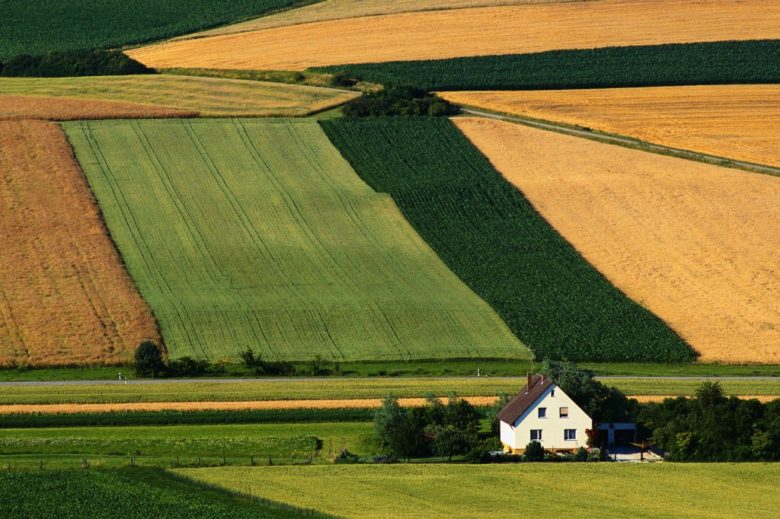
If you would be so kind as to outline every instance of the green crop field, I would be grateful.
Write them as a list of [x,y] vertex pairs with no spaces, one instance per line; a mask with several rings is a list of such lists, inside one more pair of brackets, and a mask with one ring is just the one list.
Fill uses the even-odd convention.
[[171,75],[141,75],[62,78],[0,78],[0,95],[18,95],[120,101],[155,105],[195,112],[205,116],[299,116],[326,109],[343,103],[357,97],[357,93],[341,90],[300,85],[287,85],[254,81]]
[[526,54],[461,58],[437,60],[376,63],[319,67],[311,70],[330,73],[343,72],[349,76],[376,83],[413,85],[430,90],[488,90],[590,88],[707,84],[774,83],[780,82],[780,70],[777,66],[777,57],[780,53],[780,40],[756,40],[644,46],[616,47],[580,50],[565,50]]
[[[392,394],[399,397],[424,397],[430,394],[445,396],[453,392],[463,396],[494,396],[503,393],[514,394],[525,385],[525,377],[380,378],[379,377],[348,379],[264,379],[253,381],[228,382],[202,381],[165,383],[95,384],[80,384],[25,386],[5,386],[0,393],[0,405],[19,404],[82,404],[97,403],[246,401],[265,400],[316,400],[382,398]],[[619,377],[602,379],[605,384],[616,387],[630,395],[691,395],[704,380],[718,380],[728,395],[780,395],[780,378],[771,379],[691,378],[680,379]]]
[[192,482],[160,470],[135,468],[120,470],[65,470],[4,472],[0,473],[0,510],[4,519],[52,518],[65,519],[115,519],[119,517],[156,517],[170,519],[289,519],[305,517],[318,518],[323,516],[253,499],[248,499]]
[[224,0],[217,2],[206,0],[170,0],[163,2],[152,0],[70,0],[66,2],[58,0],[3,0],[0,21],[0,60],[20,54],[42,54],[52,51],[115,47],[165,38],[259,16],[283,9],[315,2],[311,0]]
[[205,425],[65,427],[0,429],[0,467],[23,468],[39,467],[42,462],[45,468],[67,468],[80,466],[86,458],[91,467],[113,467],[130,465],[132,457],[135,464],[141,466],[166,466],[226,463],[248,465],[254,456],[255,463],[267,464],[270,456],[274,464],[303,462],[312,457],[312,463],[328,462],[328,454],[343,448],[362,454],[372,454],[375,449],[372,424],[364,422],[335,422],[329,423],[231,424]]
[[411,223],[451,269],[478,294],[491,304],[520,339],[532,349],[538,358],[564,358],[577,361],[682,361],[693,357],[693,350],[662,321],[620,292],[578,254],[535,210],[523,195],[507,182],[457,129],[449,120],[438,118],[367,120],[333,120],[320,122],[327,134],[365,181],[377,191],[389,193]]
[[100,204],[110,232],[140,290],[154,312],[171,357],[193,356],[208,359],[237,358],[239,352],[251,346],[269,360],[302,360],[318,356],[338,360],[488,357],[528,358],[530,354],[490,308],[448,270],[402,216],[389,196],[376,193],[364,184],[328,140],[315,120],[222,120],[116,121],[67,123],[63,125]]
[[176,469],[174,473],[243,493],[341,516],[367,519],[384,517],[405,518],[490,518],[513,513],[526,517],[671,517],[679,518],[776,517],[777,489],[780,484],[780,463],[649,464],[580,463],[550,464],[531,463],[507,465],[425,465],[405,464],[386,466],[355,465],[299,467]]

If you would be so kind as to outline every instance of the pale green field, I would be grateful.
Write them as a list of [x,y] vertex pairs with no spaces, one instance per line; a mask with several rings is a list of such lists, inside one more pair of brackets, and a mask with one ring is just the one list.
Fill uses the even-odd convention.
[[750,517],[755,519],[775,517],[780,500],[777,489],[780,484],[780,464],[765,463],[657,464],[572,463],[550,464],[528,464],[502,465],[405,464],[391,465],[177,469],[172,472],[204,482],[267,499],[349,518],[403,518],[586,517],[615,518],[635,517],[716,518]]
[[[445,396],[454,392],[462,396],[493,396],[501,393],[514,394],[524,386],[526,379],[514,377],[462,378],[372,378],[288,379],[261,379],[243,382],[224,382],[204,381],[175,383],[83,384],[27,386],[4,386],[0,392],[0,404],[21,404],[167,402],[340,399],[383,398],[391,394],[400,397],[424,397],[430,394]],[[623,378],[604,380],[606,384],[617,387],[629,395],[691,396],[704,379],[688,380],[657,380]],[[780,396],[780,379],[739,380],[719,379],[727,395],[753,395]]]
[[342,90],[308,86],[271,83],[255,81],[171,75],[141,75],[137,76],[114,76],[59,78],[0,78],[0,95],[17,95],[119,101],[169,107],[187,111],[194,111],[204,116],[302,116],[338,105],[357,97],[358,93]]
[[307,360],[319,355],[326,359],[343,360],[438,358],[530,358],[530,351],[515,338],[494,311],[451,272],[408,224],[389,196],[372,191],[354,172],[313,120],[204,119],[200,120],[113,121],[64,123],[65,129],[101,207],[110,232],[140,290],[160,323],[162,335],[172,357],[192,356],[209,359],[234,359],[248,346],[272,360]]

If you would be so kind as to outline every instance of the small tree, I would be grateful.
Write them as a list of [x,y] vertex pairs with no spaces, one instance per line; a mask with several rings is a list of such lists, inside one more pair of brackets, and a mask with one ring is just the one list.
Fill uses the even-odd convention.
[[540,442],[536,441],[530,441],[526,446],[524,454],[527,461],[543,461],[545,453],[544,449]]
[[447,456],[450,462],[454,454],[464,454],[468,452],[476,442],[476,435],[471,435],[465,431],[452,425],[445,426],[435,426],[428,428],[428,432],[434,436],[433,445],[433,449],[435,454],[442,457]]
[[165,373],[165,366],[160,348],[153,341],[143,341],[138,347],[135,352],[134,359],[134,367],[136,375],[143,377],[157,377]]

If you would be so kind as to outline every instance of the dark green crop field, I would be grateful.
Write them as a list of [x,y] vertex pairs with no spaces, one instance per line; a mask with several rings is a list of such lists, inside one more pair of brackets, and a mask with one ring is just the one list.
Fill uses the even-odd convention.
[[411,61],[331,66],[311,69],[328,73],[343,72],[349,76],[376,83],[418,86],[430,90],[564,89],[707,84],[734,84],[777,83],[780,79],[780,40],[757,40],[601,48],[595,49],[550,51],[530,54],[476,57],[423,61]]
[[315,2],[311,0],[222,0],[218,2],[207,0],[131,0],[4,0],[0,5],[0,60],[20,54],[34,54],[77,49],[114,47],[166,38],[262,15],[282,9]]
[[384,119],[321,121],[326,133],[362,178],[376,190],[389,193],[409,221],[452,270],[495,309],[517,336],[541,358],[561,358],[580,361],[682,361],[693,357],[693,350],[659,319],[621,293],[579,255],[533,208],[523,195],[503,179],[449,120],[432,118]]
[[0,473],[0,509],[3,519],[56,517],[60,519],[163,517],[167,519],[184,518],[218,518],[222,519],[255,518],[261,519],[270,518],[289,519],[301,517],[326,517],[289,507],[241,497],[231,493],[195,483],[155,469],[91,470],[67,470],[8,472]]

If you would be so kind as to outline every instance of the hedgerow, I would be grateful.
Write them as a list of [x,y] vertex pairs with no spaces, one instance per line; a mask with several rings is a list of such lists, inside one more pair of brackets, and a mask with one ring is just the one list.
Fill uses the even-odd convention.
[[525,197],[504,179],[449,120],[441,118],[388,118],[384,119],[345,119],[320,122],[327,135],[366,182],[378,191],[389,193],[409,221],[452,270],[495,309],[517,336],[540,358],[597,361],[682,361],[694,358],[693,350],[662,321],[624,295],[591,266],[538,214]]
[[82,51],[54,52],[36,56],[23,54],[0,63],[0,75],[11,77],[59,77],[146,74],[155,72],[137,61],[118,51],[86,50]]
[[310,69],[315,71],[340,74],[347,77],[389,85],[412,85],[426,90],[529,89],[595,88],[700,84],[773,83],[780,81],[780,40],[755,40],[601,48],[595,49],[561,50],[527,54],[473,57],[437,60],[375,63],[321,67]]

